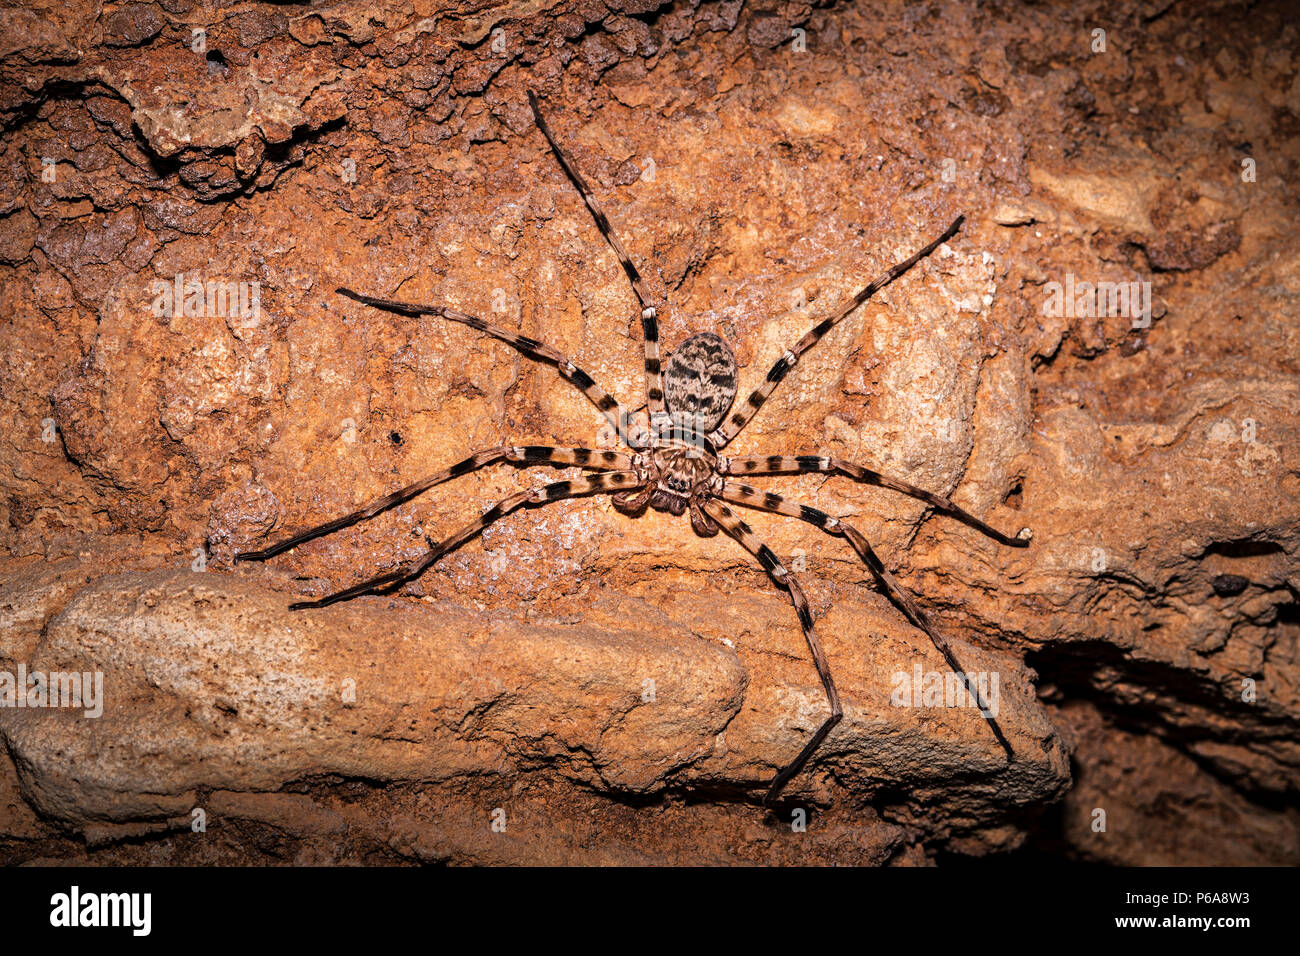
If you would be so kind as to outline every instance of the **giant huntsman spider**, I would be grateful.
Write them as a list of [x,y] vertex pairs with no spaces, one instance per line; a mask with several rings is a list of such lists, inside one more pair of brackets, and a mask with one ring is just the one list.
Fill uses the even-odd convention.
[[737,476],[809,473],[844,476],[911,496],[1009,546],[1026,547],[1032,534],[1027,527],[1014,537],[1001,533],[947,499],[847,460],[810,454],[727,457],[721,452],[754,416],[803,354],[880,289],[888,285],[958,232],[964,217],[959,215],[941,235],[853,295],[833,316],[822,321],[781,356],[743,406],[726,418],[737,393],[737,363],[728,345],[716,334],[701,331],[682,341],[663,366],[659,354],[657,307],[641,275],[589,187],[548,126],[531,91],[528,95],[536,124],[624,269],[640,306],[645,346],[644,377],[649,428],[632,429],[618,402],[586,372],[554,348],[447,307],[394,301],[339,288],[336,292],[369,306],[406,316],[432,316],[464,324],[509,344],[528,358],[553,365],[565,379],[581,390],[610,422],[629,451],[541,446],[501,446],[478,451],[447,469],[372,502],[354,512],[302,532],[262,550],[238,553],[235,561],[266,560],[307,541],[370,518],[448,480],[497,462],[591,469],[594,476],[554,482],[507,497],[438,544],[426,538],[430,550],[394,569],[319,599],[291,604],[291,609],[319,608],[366,594],[392,590],[422,574],[450,552],[516,509],[591,494],[611,494],[615,508],[633,517],[651,508],[678,516],[688,513],[695,532],[711,537],[721,529],[752,554],[792,602],[829,704],[829,715],[799,753],[772,779],[763,803],[770,806],[842,718],[841,703],[802,587],[728,503],[800,519],[846,541],[907,618],[927,635],[965,685],[1010,761],[1015,754],[949,645],[911,595],[885,567],[863,534],[839,517],[735,480]]

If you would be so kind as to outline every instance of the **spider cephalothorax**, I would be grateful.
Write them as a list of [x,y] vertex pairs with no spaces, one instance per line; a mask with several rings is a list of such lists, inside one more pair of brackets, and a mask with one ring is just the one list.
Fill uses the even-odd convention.
[[960,676],[1010,760],[1014,752],[947,643],[909,593],[884,566],[863,534],[841,518],[734,480],[738,476],[816,472],[881,486],[918,498],[1007,545],[1027,546],[1031,533],[1025,528],[1014,538],[1004,535],[943,497],[849,461],[820,455],[762,455],[730,458],[721,454],[808,350],[867,299],[955,235],[962,222],[960,215],[942,235],[853,295],[833,316],[823,320],[778,359],[760,386],[728,417],[737,392],[737,365],[731,350],[718,335],[702,331],[682,341],[661,370],[656,304],[589,187],[554,138],[530,92],[529,97],[538,126],[623,267],[640,304],[644,338],[647,429],[630,432],[618,402],[585,371],[549,345],[447,307],[400,302],[338,289],[339,293],[370,306],[405,315],[434,316],[464,324],[507,343],[530,358],[553,365],[565,379],[584,392],[613,425],[628,451],[505,445],[478,451],[451,467],[375,501],[350,514],[304,531],[263,550],[236,554],[236,560],[264,560],[311,539],[368,518],[411,499],[435,485],[499,461],[526,467],[539,464],[595,470],[594,476],[558,481],[510,496],[415,559],[388,572],[315,600],[294,603],[291,608],[313,608],[396,587],[422,574],[446,554],[516,509],[589,494],[610,494],[617,509],[635,516],[650,508],[679,516],[689,511],[693,528],[709,537],[723,530],[754,556],[792,602],[831,710],[828,716],[795,757],[771,781],[765,800],[770,803],[807,761],[843,715],[838,694],[815,630],[812,612],[798,581],[727,503],[798,518],[847,543],[912,623],[925,632],[949,665]]

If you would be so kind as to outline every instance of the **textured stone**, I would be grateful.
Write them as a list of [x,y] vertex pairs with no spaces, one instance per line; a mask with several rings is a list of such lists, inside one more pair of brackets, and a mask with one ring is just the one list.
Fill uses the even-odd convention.
[[[0,11],[0,196],[0,667],[102,668],[110,699],[97,721],[60,711],[0,711],[0,852],[5,859],[146,862],[929,862],[939,849],[984,855],[1023,846],[1106,863],[1297,862],[1292,804],[1300,781],[1300,570],[1300,258],[1296,251],[1296,31],[1276,9],[1172,9],[1151,21],[1124,3],[1105,16],[1142,25],[1142,42],[1089,51],[1093,8],[1043,4],[994,20],[958,0],[905,15],[868,5],[559,3],[340,3],[326,10],[252,5],[231,17],[130,3],[109,12],[74,3]],[[949,635],[970,668],[997,671],[1014,766],[969,710],[891,707],[894,673],[939,668],[937,652],[880,594],[851,551],[812,526],[756,513],[753,528],[799,570],[846,705],[846,718],[789,793],[815,816],[802,835],[756,806],[763,785],[813,731],[826,706],[788,601],[737,546],[657,512],[632,521],[596,497],[512,514],[398,594],[300,614],[284,607],[397,565],[500,499],[557,473],[496,466],[436,488],[415,502],[256,567],[229,558],[503,442],[590,445],[603,440],[598,413],[555,373],[464,327],[379,313],[334,295],[335,286],[452,305],[555,345],[633,409],[641,386],[636,301],[588,214],[532,126],[524,90],[534,88],[665,308],[660,323],[666,351],[697,330],[719,333],[737,354],[743,396],[790,344],[855,290],[966,213],[959,235],[845,321],[802,361],[728,453],[816,453],[846,457],[948,495],[1003,529],[1034,528],[1032,548],[1009,550],[894,493],[812,476],[764,479],[763,486],[853,520]],[[1046,308],[1052,284],[1150,281],[1150,320]],[[157,314],[157,289],[177,278],[258,287],[257,314]],[[1114,840],[1089,837],[1096,807],[1110,806]]]
[[[799,666],[797,637],[772,610],[746,606],[711,615],[705,601],[670,600],[670,617],[637,599],[602,596],[575,622],[498,620],[441,602],[410,607],[388,598],[365,599],[310,616],[289,612],[283,597],[227,575],[175,571],[100,577],[46,622],[39,647],[23,658],[30,671],[105,674],[104,715],[90,720],[74,709],[0,711],[0,723],[22,771],[24,786],[42,813],[74,822],[177,816],[202,791],[248,789],[271,792],[316,773],[371,780],[437,782],[520,772],[545,765],[572,782],[632,794],[693,785],[741,791],[764,784],[820,722],[825,705],[810,666]],[[1026,756],[1008,769],[991,735],[972,733],[974,713],[941,711],[932,719],[890,702],[891,686],[877,675],[934,667],[937,654],[884,639],[877,629],[890,623],[867,608],[838,608],[825,619],[848,712],[832,751],[838,777],[862,791],[964,773],[989,779],[966,794],[961,820],[1038,802],[1065,779],[1064,755],[1015,664],[999,667],[1010,687],[999,695],[1000,721]],[[748,642],[744,655],[785,652],[792,660],[757,686],[726,638],[759,621],[773,636]],[[47,575],[29,590],[53,604],[64,582]],[[963,647],[973,664],[984,656]],[[925,774],[914,766],[925,753]]]

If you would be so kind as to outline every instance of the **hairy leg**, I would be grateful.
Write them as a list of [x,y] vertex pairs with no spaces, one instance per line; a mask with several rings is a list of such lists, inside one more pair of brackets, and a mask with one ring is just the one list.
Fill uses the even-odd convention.
[[711,436],[714,446],[720,449],[733,439],[755,415],[785,376],[797,363],[800,357],[819,342],[822,337],[875,293],[892,282],[954,235],[965,217],[959,215],[943,234],[907,259],[899,263],[851,297],[832,318],[826,319],[804,335],[794,347],[786,351],[769,372],[763,384],[751,394],[744,405],[733,413]]
[[440,543],[429,541],[430,550],[397,568],[320,599],[290,604],[291,610],[323,607],[369,593],[394,587],[419,576],[441,558],[475,536],[492,523],[524,505],[539,505],[588,494],[627,490],[638,482],[637,474],[629,471],[614,471],[577,479],[553,482],[536,489],[520,492],[499,502],[473,522],[465,526]]
[[726,500],[761,510],[793,517],[817,525],[829,534],[845,538],[887,593],[914,625],[924,631],[953,671],[961,675],[964,683],[1009,760],[1014,760],[1014,752],[997,722],[988,712],[988,708],[943,635],[937,630],[911,594],[884,566],[865,537],[852,526],[816,508],[799,504],[741,483],[725,482],[721,494]]
[[340,286],[336,293],[372,307],[409,316],[433,316],[461,323],[507,343],[527,357],[554,365],[565,379],[581,390],[614,427],[618,435],[627,443],[626,430],[618,412],[619,403],[586,372],[557,350],[543,342],[511,332],[471,315],[442,306],[412,303],[370,296]]
[[657,309],[640,273],[610,224],[591,189],[555,138],[541,112],[536,96],[529,90],[528,97],[536,124],[546,139],[564,171],[583,199],[601,232],[617,257],[629,280],[642,309],[641,315],[645,345],[645,381],[648,406],[652,419],[664,412],[657,320]]
[[368,503],[358,510],[296,534],[263,550],[237,553],[233,561],[259,561],[271,558],[307,541],[371,518],[388,509],[412,499],[435,485],[498,461],[505,461],[521,465],[544,464],[626,470],[631,468],[631,458],[615,452],[578,448],[556,448],[545,446],[501,446],[477,452],[446,469],[397,491]]
[[903,481],[839,458],[808,455],[786,456],[776,455],[735,457],[727,460],[725,473],[730,475],[789,474],[814,472],[845,475],[859,481],[891,489],[926,502],[938,510],[970,525],[1002,544],[1015,547],[1027,547],[1032,537],[1032,530],[1023,527],[1014,538],[998,531],[945,497],[932,493]]
[[811,611],[801,588],[768,547],[760,541],[747,524],[727,505],[716,499],[706,499],[702,508],[713,521],[757,558],[772,579],[788,593],[799,620],[815,666],[824,688],[832,712],[794,760],[779,772],[770,784],[764,803],[771,806],[790,779],[800,771],[831,730],[842,718],[842,709],[828,663],[815,632]]

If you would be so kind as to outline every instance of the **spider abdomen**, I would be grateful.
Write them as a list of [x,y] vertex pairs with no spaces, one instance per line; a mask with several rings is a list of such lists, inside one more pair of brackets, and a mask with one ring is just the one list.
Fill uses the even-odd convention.
[[683,341],[670,357],[663,374],[665,405],[676,426],[706,434],[714,430],[722,421],[735,399],[737,367],[734,356],[724,340],[716,334],[707,332],[696,334]]

